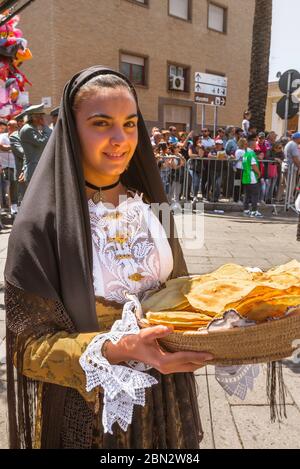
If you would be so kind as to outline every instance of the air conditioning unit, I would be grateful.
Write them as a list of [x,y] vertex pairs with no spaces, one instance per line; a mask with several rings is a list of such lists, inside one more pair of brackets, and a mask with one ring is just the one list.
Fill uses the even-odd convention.
[[185,87],[185,85],[184,78],[179,76],[174,76],[170,78],[170,89],[175,90],[179,90],[184,91]]

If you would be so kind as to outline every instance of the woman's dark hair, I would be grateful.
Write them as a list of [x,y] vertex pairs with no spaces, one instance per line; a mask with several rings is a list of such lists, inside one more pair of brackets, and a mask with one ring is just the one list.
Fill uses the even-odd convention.
[[174,152],[175,152],[175,150],[179,148],[179,145],[175,143],[176,144],[171,144],[169,145],[169,149],[171,153]]
[[286,137],[282,137],[280,140],[281,144],[285,147],[287,144],[288,142],[289,144],[289,139]]
[[195,135],[197,136],[193,136],[193,146],[196,146],[198,141],[200,140],[200,135]]
[[278,140],[274,142],[272,146],[272,150],[274,150],[276,148],[280,146],[283,147],[283,144],[281,140]]
[[80,104],[92,94],[96,92],[100,88],[113,88],[111,89],[123,88],[127,89],[132,95],[136,99],[133,91],[127,82],[119,76],[111,74],[102,74],[104,75],[99,75],[93,78],[83,85],[79,90],[75,96],[73,104],[73,111],[78,111]]
[[161,142],[160,144],[159,142],[158,149],[160,150],[164,150],[168,149],[168,146],[166,142]]

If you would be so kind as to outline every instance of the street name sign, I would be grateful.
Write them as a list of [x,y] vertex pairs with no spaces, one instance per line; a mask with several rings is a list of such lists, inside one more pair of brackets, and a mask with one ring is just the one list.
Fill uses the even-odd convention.
[[199,72],[195,72],[195,94],[194,99],[195,103],[199,104],[217,106],[225,106],[227,99],[227,89],[228,81],[227,77]]
[[222,106],[222,107],[226,105],[227,99],[226,97],[216,96],[211,95],[203,93],[195,93],[195,102],[198,104],[210,105],[215,106]]

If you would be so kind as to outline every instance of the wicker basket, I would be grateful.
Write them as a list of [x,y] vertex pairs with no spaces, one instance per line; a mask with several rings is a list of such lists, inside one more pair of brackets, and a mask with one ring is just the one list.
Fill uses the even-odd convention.
[[[211,364],[226,365],[225,366],[267,362],[276,361],[291,356],[293,352],[300,344],[292,344],[296,340],[300,340],[300,308],[297,308],[291,315],[283,318],[248,327],[202,333],[196,331],[182,332],[174,332],[164,338],[159,340],[160,345],[165,349],[172,352],[179,351],[203,351],[208,352],[214,355],[215,359],[209,362]],[[149,327],[143,319],[140,323],[141,327]]]

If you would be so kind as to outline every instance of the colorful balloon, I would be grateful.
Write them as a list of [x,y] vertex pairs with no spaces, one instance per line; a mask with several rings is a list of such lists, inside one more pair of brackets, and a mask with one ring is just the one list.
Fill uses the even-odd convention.
[[[24,103],[23,97],[26,83],[31,84],[23,72],[20,71],[18,67],[24,62],[32,59],[32,54],[28,46],[28,42],[23,36],[22,30],[17,27],[20,20],[20,16],[16,15],[0,27],[0,117],[11,118],[21,112],[24,108],[17,102]],[[0,17],[0,21],[4,19],[13,12],[11,9],[4,12]]]
[[19,90],[16,88],[12,88],[9,93],[9,100],[11,104],[16,103],[18,99],[19,95]]

